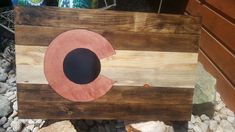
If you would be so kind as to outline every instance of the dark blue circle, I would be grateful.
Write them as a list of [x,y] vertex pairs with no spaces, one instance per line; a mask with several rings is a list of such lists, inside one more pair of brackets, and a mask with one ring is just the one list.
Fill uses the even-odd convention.
[[95,53],[88,49],[82,48],[77,48],[68,53],[65,58],[63,64],[63,70],[67,78],[71,81],[77,84],[86,84],[91,82],[97,78],[100,72],[101,68],[101,66],[100,61],[98,57]]

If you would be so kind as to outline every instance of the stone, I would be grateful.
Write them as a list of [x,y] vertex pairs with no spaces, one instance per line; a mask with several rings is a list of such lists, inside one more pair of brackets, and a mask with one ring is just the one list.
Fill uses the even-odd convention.
[[22,131],[23,123],[18,120],[14,120],[11,122],[11,126],[13,130],[14,131],[19,132],[21,129]]
[[229,116],[228,115],[227,120],[231,123],[235,122],[235,117],[233,116]]
[[10,114],[13,110],[11,107],[11,103],[7,98],[7,97],[0,95],[0,101],[1,99],[0,104],[0,117],[6,116]]
[[29,129],[25,128],[20,132],[31,132]]
[[224,132],[223,128],[220,126],[218,126],[215,132]]
[[6,93],[7,89],[6,87],[0,87],[0,94],[2,94]]
[[39,127],[35,127],[32,132],[38,132],[39,131]]
[[230,123],[226,120],[221,120],[220,125],[223,129],[223,130],[228,132],[231,131],[231,132],[235,131],[235,130],[232,125],[231,123]]
[[210,118],[204,114],[203,113],[200,117],[201,120],[203,121],[210,120]]
[[16,94],[14,94],[10,96],[9,95],[8,100],[12,100],[16,99]]
[[0,126],[1,126],[7,122],[7,118],[6,117],[2,117],[0,120]]
[[34,124],[35,122],[31,119],[29,119],[28,122],[28,124]]
[[226,110],[226,114],[229,116],[234,117],[234,114],[232,110],[231,112],[231,110],[227,108]]
[[12,91],[8,91],[10,92],[5,93],[5,96],[9,97],[15,93]]
[[11,119],[10,118],[12,119],[17,116],[18,112],[17,111],[13,111],[13,113],[7,118]]
[[6,130],[5,129],[0,127],[0,132],[5,132]]
[[191,122],[194,123],[195,123],[195,118],[192,114],[191,116]]
[[194,92],[193,101],[194,104],[200,104],[210,102],[214,103],[215,102],[216,92],[215,86],[216,84],[216,79],[206,71],[201,63],[198,63],[197,67],[196,78],[196,83]]
[[197,125],[196,124],[193,128],[194,131],[197,132],[203,132],[201,128]]
[[221,102],[222,101],[219,93],[217,91],[216,93],[216,102]]
[[192,121],[188,122],[188,129],[193,129],[194,126],[192,122],[190,122]]
[[214,109],[217,111],[219,111],[226,106],[225,105],[223,102],[220,102],[220,103],[216,105]]
[[31,125],[27,125],[29,126],[25,127],[31,131],[33,131],[34,127],[34,125],[32,123]]
[[220,122],[221,120],[220,115],[215,115],[213,118],[215,121]]
[[213,120],[210,121],[209,129],[212,131],[216,131],[217,129],[217,125],[218,127],[217,121]]
[[195,123],[201,123],[201,121],[200,117],[196,116],[195,119]]
[[10,127],[12,120],[13,119],[8,119],[8,121],[3,125],[3,129],[4,127],[5,129],[9,127]]
[[16,112],[18,109],[18,104],[16,100],[13,104],[13,108]]
[[200,129],[201,127],[202,132],[207,132],[208,131],[208,127],[209,127],[207,123],[205,123],[201,122],[199,125]]
[[54,123],[46,127],[39,129],[39,131],[37,132],[53,132],[51,131],[60,132],[76,132],[75,128],[74,127],[71,123],[72,122],[65,120],[67,121],[62,121]]
[[133,124],[131,124],[131,127],[137,130],[137,131],[146,132],[164,132],[166,131],[166,127],[164,123],[159,121],[148,121],[150,122],[145,122]]
[[0,82],[5,82],[7,80],[8,74],[6,73],[1,73],[0,76]]

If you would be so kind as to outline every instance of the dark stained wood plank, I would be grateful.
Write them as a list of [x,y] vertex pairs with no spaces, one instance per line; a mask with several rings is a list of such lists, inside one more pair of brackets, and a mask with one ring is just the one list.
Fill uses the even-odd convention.
[[234,85],[231,84],[215,65],[210,60],[203,52],[204,51],[199,50],[199,60],[204,66],[206,70],[214,76],[217,80],[217,85],[216,83],[217,91],[220,93],[223,100],[227,106],[228,107],[232,110],[235,111],[235,102],[234,104],[235,96],[235,89]]
[[16,15],[16,24],[21,25],[28,25],[47,26],[64,27],[77,28],[100,29],[105,29],[115,31],[127,31],[142,32],[165,33],[179,33],[196,34],[200,34],[200,19],[197,17],[192,17],[180,15],[160,15],[153,13],[148,13],[126,12],[122,12],[102,10],[70,9],[59,8],[53,7],[15,7]]
[[[180,88],[152,87],[144,87],[128,86],[122,87],[124,86],[113,86],[112,88],[107,94],[100,98],[92,102],[103,103],[118,103],[122,104],[129,103],[145,103],[147,102],[155,105],[160,104],[192,104],[192,100],[193,90],[195,89],[189,88]],[[19,100],[24,100],[30,102],[72,102],[70,101],[65,99],[56,93],[49,85],[45,84],[34,84],[20,83],[22,84],[17,84],[18,90],[19,95],[18,96]]]
[[57,94],[51,89],[49,85],[31,84],[17,84],[18,89],[19,111],[19,118],[24,118],[64,119],[76,118],[85,119],[114,119],[137,120],[175,120],[180,121],[185,120],[189,120],[191,115],[193,89],[184,88],[180,89],[169,88],[135,87],[113,87],[107,94],[100,98],[94,101],[85,103],[73,102],[67,100]]
[[235,40],[235,24],[234,24],[227,20],[217,13],[212,10],[206,6],[202,4],[201,4],[195,0],[189,0],[189,2],[187,6],[187,11],[192,15],[197,16],[201,16],[203,17],[202,22],[203,26],[216,36],[220,41],[222,41],[225,46],[234,53],[235,51],[235,44],[234,46]]
[[44,119],[76,119],[111,119],[134,120],[163,120],[170,121],[185,121],[190,119],[191,115],[192,106],[188,104],[184,105],[184,104],[175,105],[167,104],[162,104],[161,106],[147,103],[131,103],[127,104],[113,103],[104,103],[90,102],[85,104],[83,103],[75,103],[69,102],[71,103],[57,102],[58,103],[52,102],[29,102],[25,100],[21,100],[18,113],[19,118],[27,119],[28,118],[39,119],[37,118]]
[[206,0],[207,3],[216,8],[227,15],[234,19],[235,19],[235,0],[223,0],[225,1],[219,0]]
[[[179,52],[197,52],[198,50],[198,45],[199,35],[183,34],[160,34],[146,33],[126,31],[115,31],[103,30],[99,30],[87,29],[93,31],[94,31],[99,33],[107,39],[112,45],[115,50],[133,50],[156,51]],[[23,45],[44,46],[48,46],[53,39],[61,33],[66,32],[64,31],[72,30],[72,28],[60,27],[31,26],[23,25],[16,25],[15,28],[16,32],[24,32],[21,34],[16,34],[16,44],[19,45]]]
[[235,56],[230,52],[219,42],[204,29],[202,29],[202,31],[200,39],[200,47],[206,54],[210,59],[210,60],[214,62],[222,72],[226,75],[233,85],[235,84]]

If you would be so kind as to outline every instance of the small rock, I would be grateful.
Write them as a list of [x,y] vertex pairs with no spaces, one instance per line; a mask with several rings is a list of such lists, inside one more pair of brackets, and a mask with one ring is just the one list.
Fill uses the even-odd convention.
[[0,87],[0,94],[2,94],[6,93],[7,89],[6,87]]
[[218,126],[215,132],[224,132],[223,128],[220,126]]
[[39,131],[39,127],[35,127],[32,132],[38,132]]
[[0,127],[0,132],[5,132],[6,130],[5,129]]
[[16,100],[13,104],[13,108],[16,112],[18,109],[18,104]]
[[4,95],[8,97],[9,97],[15,93],[12,91],[8,92]]
[[31,119],[29,119],[28,122],[28,124],[34,124],[35,122]]
[[188,129],[193,129],[194,126],[192,122],[188,122]]
[[39,129],[39,131],[37,132],[53,132],[51,131],[58,132],[76,132],[75,128],[74,127],[71,123],[70,121],[59,121],[61,122],[57,122],[46,127]]
[[225,105],[222,101],[220,104],[219,102],[219,104],[215,106],[215,110],[218,111],[219,111],[226,106]]
[[201,120],[199,116],[196,116],[195,119],[195,123],[201,123]]
[[229,116],[228,115],[227,120],[231,123],[235,122],[235,117],[231,116]]
[[203,113],[200,117],[201,120],[203,121],[210,120],[210,118],[204,114]]
[[217,121],[213,120],[210,121],[209,129],[212,131],[216,131],[217,127],[218,123],[217,125]]
[[147,122],[139,123],[135,124],[131,124],[131,128],[132,127],[137,130],[143,132],[155,132],[153,131],[158,132],[162,132],[166,131],[166,127],[164,123],[159,121],[151,121]]
[[208,125],[205,123],[200,123],[199,126],[201,128],[202,132],[207,132],[208,128]]
[[25,128],[20,132],[31,132],[29,129]]
[[196,124],[193,128],[194,131],[197,132],[203,132],[201,128],[197,125]]
[[3,125],[3,129],[4,127],[5,129],[9,127],[11,125],[12,119],[8,119],[8,121]]
[[5,82],[8,76],[7,73],[4,73],[0,74],[0,82]]
[[220,122],[220,126],[225,130],[235,131],[231,123],[230,124],[227,120],[223,120]]
[[196,122],[195,118],[192,114],[191,116],[191,122],[194,123]]
[[13,130],[13,131],[17,131],[18,132],[22,129],[23,125],[23,123],[19,121],[15,120],[11,122],[11,126]]
[[6,117],[2,117],[0,120],[0,126],[1,126],[7,122],[7,118]]
[[18,112],[17,111],[13,111],[13,113],[7,118],[10,119],[10,118],[13,119],[16,115],[17,117]]
[[234,117],[234,113],[229,109],[227,109],[226,112],[227,115],[233,117]]
[[8,100],[11,100],[16,99],[16,94],[11,95],[9,98],[8,96]]
[[0,101],[1,99],[0,104],[0,117],[6,116],[12,112],[13,111],[11,107],[11,102],[4,96],[0,95]]
[[217,91],[216,93],[216,102],[218,102],[222,101],[219,93]]
[[213,118],[215,121],[220,122],[221,120],[220,115],[215,115]]
[[33,123],[32,125],[27,125],[29,126],[25,127],[31,131],[33,131],[34,127]]

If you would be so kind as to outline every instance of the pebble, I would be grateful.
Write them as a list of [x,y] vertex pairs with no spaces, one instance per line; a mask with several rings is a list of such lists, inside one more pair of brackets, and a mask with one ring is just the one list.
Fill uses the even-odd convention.
[[231,116],[229,116],[228,115],[227,120],[231,123],[235,122],[235,117]]
[[13,104],[13,108],[16,112],[18,109],[18,104],[16,100]]
[[31,119],[29,119],[28,122],[28,124],[34,124],[34,121]]
[[220,122],[221,118],[220,119],[220,115],[217,115],[213,117],[214,120],[218,122]]
[[0,74],[0,82],[5,82],[8,76],[7,73],[4,73]]
[[8,121],[3,125],[3,129],[4,127],[5,129],[9,127],[10,127],[12,120],[13,119],[8,119]]
[[13,130],[13,131],[17,131],[17,132],[21,130],[23,126],[23,123],[18,120],[15,120],[11,122],[11,126]]
[[7,89],[6,87],[0,87],[0,94],[2,94],[6,93]]
[[220,126],[218,126],[215,132],[224,132],[222,127]]
[[0,120],[0,126],[1,126],[7,122],[7,118],[6,117],[2,117]]
[[233,130],[233,127],[231,123],[230,124],[227,120],[223,120],[220,122],[220,126],[224,129],[231,130]]
[[202,132],[207,132],[208,128],[208,124],[201,122],[199,125],[200,129],[201,127]]
[[217,125],[217,121],[213,120],[210,121],[209,129],[212,131],[216,131],[217,127],[218,123]]
[[203,113],[200,117],[201,120],[203,121],[210,120],[210,118],[204,114]]
[[19,114],[18,113],[17,111],[13,111],[13,112],[8,118],[8,119],[12,119]]
[[5,132],[6,130],[5,129],[0,127],[0,132]]
[[0,95],[0,101],[1,99],[0,104],[0,117],[6,116],[12,112],[13,110],[11,107],[11,102],[4,96]]
[[194,131],[197,132],[202,132],[202,129],[197,125],[196,124],[193,128]]
[[38,132],[39,128],[40,127],[35,127],[32,132]]
[[217,111],[219,111],[226,106],[225,105],[222,101],[221,103],[220,103],[213,108]]
[[8,100],[11,100],[16,99],[16,94],[11,95],[9,98],[8,96]]
[[27,125],[29,126],[25,127],[31,131],[33,131],[34,127],[33,123],[32,125]]
[[10,92],[6,92],[5,95],[5,96],[9,97],[15,93],[12,91],[8,91]]
[[31,132],[29,129],[25,128],[20,132]]

